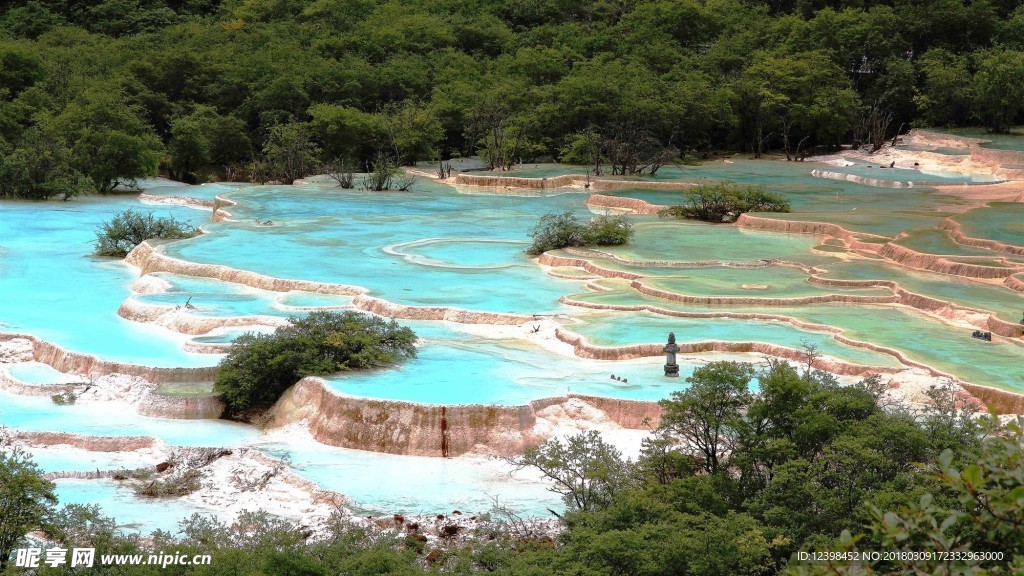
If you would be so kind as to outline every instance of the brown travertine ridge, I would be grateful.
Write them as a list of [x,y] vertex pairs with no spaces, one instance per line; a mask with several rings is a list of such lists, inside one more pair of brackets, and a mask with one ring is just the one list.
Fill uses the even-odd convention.
[[140,269],[142,274],[157,272],[167,272],[198,277],[211,278],[276,292],[285,292],[294,290],[318,293],[354,296],[353,306],[358,309],[397,319],[443,320],[460,323],[517,325],[530,320],[532,316],[524,315],[478,312],[446,306],[412,306],[395,304],[366,294],[368,290],[356,286],[310,281],[278,278],[220,265],[203,264],[185,261],[167,256],[146,241],[131,251],[124,260]]
[[1007,287],[1015,291],[1020,292],[1024,292],[1024,274],[1015,274],[1017,275],[1010,276],[1005,279],[1003,284]]
[[[607,347],[593,345],[583,336],[559,327],[555,332],[558,339],[573,346],[576,355],[583,358],[606,360],[624,360],[648,357],[660,357],[664,355],[664,344],[652,343]],[[807,355],[802,351],[782,346],[758,342],[739,342],[711,340],[707,341],[677,343],[680,348],[679,353],[686,354],[713,352],[742,353],[759,353],[801,362]],[[893,374],[901,370],[893,368],[865,366],[834,359],[818,359],[815,367],[835,374],[851,376],[866,376],[871,374],[884,373]]]
[[[1003,279],[1024,272],[1024,266],[1008,261],[1006,267],[989,266],[952,260],[948,257],[918,252],[912,249],[889,242],[883,243],[868,243],[857,240],[857,236],[866,237],[871,235],[862,234],[856,235],[834,224],[799,221],[777,220],[766,217],[743,214],[737,221],[737,226],[766,231],[828,235],[844,241],[852,249],[872,252],[903,266],[972,279]],[[963,260],[978,259],[999,259],[996,254],[992,258],[967,256],[958,258]]]
[[[907,267],[927,270],[944,274],[970,278],[989,279],[1005,278],[1017,273],[1024,272],[1024,266],[1006,261],[1007,266],[1003,267],[981,265],[955,261],[944,256],[922,253],[906,247],[891,243],[887,243],[881,247],[877,254]],[[975,258],[965,256],[960,259],[969,260]],[[976,257],[982,260],[986,257]],[[993,259],[999,260],[997,256]]]
[[591,194],[586,201],[587,206],[612,209],[629,210],[637,214],[652,215],[656,215],[667,206],[653,204],[640,199],[625,197],[610,196],[598,194]]
[[33,360],[47,364],[62,372],[79,374],[88,377],[96,377],[116,373],[142,378],[150,382],[157,383],[212,381],[216,372],[216,367],[197,367],[193,368],[175,367],[153,367],[103,360],[92,355],[68,351],[56,345],[30,335],[11,333],[0,333],[0,343],[16,339],[24,339],[33,343]]
[[146,240],[134,248],[125,258],[125,262],[139,268],[142,275],[154,272],[166,272],[189,276],[217,279],[271,291],[284,292],[295,290],[318,293],[355,296],[365,293],[365,289],[354,286],[311,281],[282,279],[220,265],[204,264],[195,263],[166,256]]
[[[910,359],[897,350],[851,339],[835,332],[834,337],[837,341],[853,346],[862,347],[895,356],[900,362],[908,366],[925,370],[934,376],[953,380],[983,405],[1000,414],[1024,414],[1024,396],[996,388],[962,382],[951,375]],[[622,359],[646,356],[659,356],[663,354],[663,344],[642,344],[610,348],[594,346],[583,337],[565,330],[555,332],[559,339],[573,345],[580,356],[604,359]],[[700,342],[681,345],[681,352],[704,352],[713,350],[727,352],[756,352],[787,358],[799,361],[803,358],[801,352],[783,347],[761,343]],[[832,373],[860,376],[872,374],[893,374],[901,370],[892,368],[868,367],[837,361],[820,361],[819,367]],[[669,311],[673,315],[684,315]],[[755,317],[770,315],[749,315]]]
[[[836,340],[847,345],[864,348],[893,356],[902,363],[912,367],[923,368],[942,376],[948,376],[915,361],[909,360],[899,351],[865,342],[851,339],[842,335],[843,329],[831,326],[806,322],[793,317],[777,314],[721,311],[709,312],[697,312],[674,310],[647,304],[624,305],[595,303],[577,300],[566,295],[559,300],[564,304],[584,308],[603,310],[636,311],[647,311],[659,315],[686,318],[724,318],[754,320],[770,320],[784,322],[798,328],[831,333]],[[908,299],[918,298],[929,301],[936,306],[927,312],[948,320],[956,319],[963,320],[958,315],[962,315],[964,310],[952,306],[944,302],[907,292]],[[985,317],[992,327],[996,328],[995,319]],[[1020,335],[1020,326],[1010,325],[1017,330],[1016,335]],[[975,312],[980,315],[989,313]],[[1000,334],[993,328],[993,333]]]
[[27,396],[52,396],[52,395],[75,390],[81,388],[82,383],[58,383],[42,385],[31,384],[25,383],[11,376],[4,370],[0,367],[0,390],[4,390],[18,395]]
[[639,280],[631,281],[631,287],[639,293],[667,300],[690,304],[709,305],[755,305],[778,306],[803,305],[826,303],[881,304],[897,303],[898,299],[895,295],[891,296],[875,296],[840,294],[829,294],[817,296],[772,298],[768,297],[749,297],[745,296],[733,297],[699,296],[686,295],[664,290],[653,288],[644,284]]
[[212,214],[211,219],[213,222],[232,221],[232,214],[224,207],[235,206],[237,203],[231,200],[224,198],[220,195],[216,195],[212,208]]
[[208,209],[212,209],[216,206],[214,201],[207,200],[183,196],[165,195],[150,194],[145,192],[138,195],[139,201],[161,204],[174,205]]
[[[0,333],[0,342],[21,339],[31,342],[33,350],[32,359],[49,365],[62,372],[77,374],[93,379],[101,379],[106,376],[119,374],[140,378],[152,383],[164,383],[213,381],[217,368],[151,367],[105,361],[90,355],[67,351],[54,344],[26,335]],[[223,402],[215,395],[193,396],[164,395],[157,391],[147,391],[138,401],[135,407],[137,413],[147,416],[176,419],[216,419],[222,415],[225,408]],[[89,383],[85,382],[59,383],[41,385],[25,383],[11,376],[6,370],[0,369],[0,390],[28,396],[47,396],[67,392],[80,393]]]
[[875,253],[879,252],[883,244],[876,242],[865,242],[864,239],[888,240],[889,238],[872,234],[851,232],[837,225],[829,223],[774,219],[763,216],[754,216],[744,213],[736,221],[736,226],[750,229],[773,232],[807,234],[822,236],[829,236],[843,241],[851,248],[857,250],[863,250]]
[[622,427],[639,429],[657,425],[662,411],[657,403],[569,394],[564,396],[535,400],[520,406],[476,405],[441,405],[350,396],[333,392],[318,378],[306,377],[290,388],[269,412],[268,427],[279,427],[305,420],[312,436],[318,441],[328,445],[404,455],[437,456],[456,456],[474,453],[505,455],[520,453],[525,447],[538,444],[547,437],[534,429],[541,410],[572,401],[581,402],[603,413],[607,419]]
[[680,190],[696,186],[696,183],[674,182],[659,182],[601,179],[582,174],[571,174],[548,177],[523,177],[482,175],[459,173],[449,181],[455,185],[495,188],[547,189],[565,188],[569,187],[578,188],[587,188],[597,191],[636,188],[672,190]]
[[568,256],[564,256],[547,252],[539,256],[538,263],[551,267],[576,267],[606,278],[639,279],[641,275],[625,271],[606,268],[598,265],[591,261],[588,257],[604,258],[630,266],[645,267],[658,267],[678,269],[694,269],[714,267],[742,268],[747,269],[762,268],[772,265],[800,268],[805,271],[810,271],[811,267],[801,264],[777,260],[764,260],[756,262],[698,261],[633,261],[618,257],[609,253],[593,250],[583,250],[571,248],[563,249]]
[[813,273],[809,278],[810,282],[824,285],[850,287],[883,287],[892,290],[898,298],[898,303],[954,322],[961,322],[983,330],[989,330],[998,335],[1014,338],[1022,336],[1022,326],[999,318],[987,311],[975,309],[939,299],[911,292],[900,287],[897,282],[886,280],[851,280],[824,278]]
[[939,228],[948,232],[951,239],[959,244],[987,249],[992,251],[1018,255],[1024,255],[1024,247],[1012,245],[992,240],[969,237],[963,234],[961,228],[961,224],[952,218],[946,218],[939,226]]
[[[880,280],[842,280],[823,278],[814,273],[815,269],[801,265],[793,265],[809,272],[808,282],[841,287],[877,287],[890,289],[894,292],[894,296],[871,296],[834,294],[808,297],[776,298],[750,297],[712,297],[685,295],[649,287],[640,282],[645,276],[624,271],[603,268],[584,258],[565,257],[544,253],[539,259],[541,264],[554,267],[578,267],[603,278],[617,278],[630,281],[631,287],[639,293],[681,303],[710,305],[764,305],[785,306],[837,302],[871,304],[902,304],[938,316],[947,320],[964,322],[982,330],[989,330],[999,335],[1013,338],[1022,336],[1021,326],[1001,319],[990,313],[910,292],[899,287],[896,282]],[[762,267],[770,265],[792,265],[785,262],[772,262],[748,267]],[[713,266],[717,263],[675,263],[693,267],[700,265]],[[644,262],[642,266],[666,265],[671,263],[660,263]],[[603,288],[587,284],[591,288],[599,291]],[[572,304],[570,300],[563,298],[562,302]]]
[[226,406],[219,396],[214,394],[202,395],[174,395],[162,394],[157,391],[149,394],[140,402],[136,409],[139,415],[161,418],[184,419],[219,419],[225,412]]

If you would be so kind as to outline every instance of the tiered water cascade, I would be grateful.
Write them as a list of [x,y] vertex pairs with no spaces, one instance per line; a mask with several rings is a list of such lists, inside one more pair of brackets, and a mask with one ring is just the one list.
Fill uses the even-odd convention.
[[[993,175],[867,168],[867,160],[831,164],[738,160],[662,170],[652,179],[559,177],[586,169],[545,164],[507,175],[476,173],[471,185],[421,180],[410,193],[377,193],[338,189],[322,178],[293,186],[208,185],[187,187],[156,180],[142,197],[81,198],[65,203],[0,202],[0,329],[8,354],[1,375],[0,423],[21,431],[76,433],[82,438],[147,437],[170,445],[252,448],[284,461],[299,476],[350,497],[352,511],[386,513],[486,510],[484,491],[527,513],[541,513],[557,501],[536,478],[509,475],[508,466],[480,455],[511,453],[551,436],[585,428],[624,432],[658,420],[655,401],[686,385],[685,376],[705,361],[725,358],[757,361],[766,354],[800,362],[808,345],[823,355],[815,366],[836,372],[846,381],[876,372],[897,381],[908,368],[958,379],[1005,409],[1024,388],[1020,366],[1024,350],[1016,324],[1024,299],[1014,281],[1024,263],[1015,232],[1016,196]],[[214,367],[233,338],[248,331],[269,332],[293,316],[321,309],[353,309],[395,317],[413,327],[421,339],[418,357],[396,368],[302,381],[272,413],[268,430],[211,419],[183,421],[154,416],[209,417],[217,406],[210,390]],[[788,195],[793,213],[747,215],[734,226],[661,220],[656,206],[673,204],[687,186],[722,179],[758,184]],[[532,260],[523,253],[532,226],[544,212],[635,211],[636,239],[624,247],[554,251]],[[125,207],[149,210],[202,224],[205,234],[189,240],[140,246],[124,263],[90,256],[94,228]],[[59,480],[62,498],[99,503],[141,530],[160,527],[203,506],[176,504],[170,514],[130,515],[138,499],[110,480]],[[35,448],[47,472],[129,466],[140,458]],[[668,331],[677,333],[683,379],[664,379],[658,357]],[[48,398],[51,386],[80,387],[92,380],[99,391],[74,406],[58,406]],[[945,142],[900,152],[961,158],[960,146]],[[971,330],[992,330],[993,342],[974,340]],[[816,169],[843,175],[842,179],[815,177]],[[949,183],[940,190],[917,182]]]

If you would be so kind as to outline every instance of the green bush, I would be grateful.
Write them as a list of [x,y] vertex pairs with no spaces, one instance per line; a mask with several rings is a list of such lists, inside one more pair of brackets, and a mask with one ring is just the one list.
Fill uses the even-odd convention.
[[533,255],[539,255],[546,251],[569,247],[622,245],[628,243],[634,233],[632,225],[628,218],[622,215],[605,215],[597,216],[587,223],[583,223],[577,216],[570,212],[559,214],[551,213],[543,215],[531,235],[533,241],[527,253]]
[[231,415],[238,418],[248,411],[268,408],[291,386],[304,376],[325,375],[346,371],[385,367],[415,355],[415,334],[408,328],[375,316],[354,312],[315,312],[304,318],[291,318],[289,326],[279,328],[272,334],[245,334],[236,339],[227,356],[222,360],[214,389],[221,393]]
[[179,239],[193,237],[200,231],[187,222],[178,220],[172,217],[155,217],[153,213],[143,214],[129,209],[118,213],[109,221],[102,224],[96,234],[95,253],[102,256],[122,257],[147,239]]
[[768,191],[760,186],[741,185],[731,182],[721,182],[698,186],[684,191],[685,204],[671,206],[659,212],[659,216],[683,219],[693,219],[716,223],[725,222],[733,222],[742,214],[748,212],[790,212],[790,205],[782,195]]

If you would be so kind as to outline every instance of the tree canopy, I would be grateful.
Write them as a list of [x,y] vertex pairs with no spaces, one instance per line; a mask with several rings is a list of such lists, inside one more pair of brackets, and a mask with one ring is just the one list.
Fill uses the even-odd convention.
[[237,417],[253,409],[263,409],[272,405],[283,392],[305,376],[333,374],[346,371],[385,367],[416,355],[415,334],[408,328],[376,316],[348,311],[339,313],[319,311],[302,318],[291,318],[288,326],[279,328],[272,334],[243,334],[234,341],[226,357],[221,361],[214,389],[222,395],[231,414]]
[[595,173],[649,174],[680,157],[722,148],[757,154],[777,149],[793,159],[846,142],[881,142],[903,125],[979,125],[1001,132],[1023,120],[1024,8],[1001,0],[887,0],[828,3],[815,0],[608,0],[507,2],[499,0],[420,0],[371,3],[358,0],[16,0],[0,5],[0,194],[40,198],[101,191],[159,170],[186,181],[244,176],[253,157],[268,156],[259,168],[272,180],[292,180],[325,161],[342,159],[362,168],[383,153],[397,164],[479,154],[493,170],[544,157],[592,165]]

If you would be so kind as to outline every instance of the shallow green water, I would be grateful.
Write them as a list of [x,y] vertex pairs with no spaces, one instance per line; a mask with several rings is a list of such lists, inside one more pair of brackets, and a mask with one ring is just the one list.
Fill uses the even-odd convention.
[[631,314],[626,317],[604,313],[585,317],[583,322],[570,328],[584,335],[594,344],[608,346],[619,346],[642,343],[657,343],[666,341],[668,332],[675,332],[678,342],[689,342],[713,340],[773,343],[800,350],[804,343],[814,344],[822,353],[855,363],[879,366],[899,366],[892,356],[839,343],[828,333],[798,329],[784,322],[730,319],[726,318],[677,318],[641,312]]
[[23,430],[40,431],[59,431],[98,436],[156,436],[171,444],[185,446],[214,446],[235,445],[258,437],[261,433],[253,427],[221,420],[194,421],[153,418],[141,416],[129,409],[107,403],[77,403],[73,405],[59,406],[53,403],[49,397],[30,396],[20,396],[0,391],[0,421],[3,425]]
[[912,292],[991,312],[1006,320],[1017,321],[1024,307],[1024,294],[1010,290],[1000,285],[986,284],[949,276],[913,270],[909,271],[889,263],[857,260],[826,266],[828,272],[821,276],[828,278],[863,280],[885,280],[896,281],[904,288]]
[[920,230],[912,232],[909,236],[893,241],[895,243],[923,253],[961,257],[980,257],[989,259],[996,265],[1003,265],[997,262],[995,258],[1004,258],[1011,262],[1024,262],[1024,257],[1016,255],[998,253],[987,249],[968,246],[954,242],[946,232],[941,230]]
[[957,215],[954,219],[961,224],[963,233],[969,237],[987,239],[1017,246],[1024,247],[1024,203],[994,203],[990,206],[976,209],[961,215]]
[[24,383],[44,385],[53,384],[75,383],[87,381],[82,377],[77,375],[63,373],[46,364],[38,362],[25,362],[21,363],[10,364],[3,367],[11,376]]
[[600,248],[601,250],[628,260],[639,261],[675,261],[690,262],[713,261],[754,263],[766,259],[806,261],[815,257],[809,250],[818,242],[812,235],[784,234],[756,231],[722,225],[716,226],[706,224],[665,220],[639,221],[636,227],[636,237],[626,246]]
[[862,296],[889,296],[893,293],[888,289],[872,288],[850,288],[827,286],[808,282],[809,275],[799,269],[779,266],[749,269],[733,268],[713,268],[689,270],[679,276],[644,279],[643,283],[652,288],[693,296],[711,296],[765,298],[789,298],[823,296],[831,294],[844,294]]
[[1020,127],[1013,127],[1009,134],[1001,134],[991,133],[982,128],[929,129],[932,132],[944,133],[981,139],[986,141],[981,143],[981,147],[986,148],[1005,150],[1024,151],[1024,130]]
[[103,513],[115,518],[121,531],[128,533],[134,532],[148,534],[156,530],[162,530],[174,533],[178,532],[179,522],[195,513],[206,515],[220,516],[212,510],[177,499],[172,506],[164,499],[149,499],[136,497],[130,487],[111,480],[86,480],[69,479],[57,481],[55,492],[61,504],[95,504],[100,506]]
[[[857,305],[830,306],[826,305],[811,305],[795,307],[773,306],[709,306],[685,305],[662,299],[648,297],[633,292],[624,291],[602,293],[578,297],[585,300],[621,304],[649,304],[672,310],[696,312],[733,312],[778,314],[807,322],[842,328],[847,337],[900,350],[912,359],[932,366],[970,382],[985,384],[1009,390],[1024,392],[1024,370],[1020,361],[1024,348],[1021,343],[999,338],[992,342],[984,342],[971,337],[972,330],[948,326],[911,309],[897,306]],[[671,325],[681,319],[669,318],[666,323]],[[726,320],[707,320],[717,325]]]

